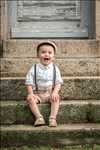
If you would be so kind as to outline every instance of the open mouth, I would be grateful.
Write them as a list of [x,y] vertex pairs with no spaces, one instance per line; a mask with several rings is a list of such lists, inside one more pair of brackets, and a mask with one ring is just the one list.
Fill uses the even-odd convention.
[[51,60],[48,58],[44,58],[44,60]]

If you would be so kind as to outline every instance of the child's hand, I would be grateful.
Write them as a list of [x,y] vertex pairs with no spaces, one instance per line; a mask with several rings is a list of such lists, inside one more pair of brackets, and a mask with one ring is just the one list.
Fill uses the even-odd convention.
[[59,96],[58,92],[53,91],[51,97],[51,101],[56,102],[59,100]]

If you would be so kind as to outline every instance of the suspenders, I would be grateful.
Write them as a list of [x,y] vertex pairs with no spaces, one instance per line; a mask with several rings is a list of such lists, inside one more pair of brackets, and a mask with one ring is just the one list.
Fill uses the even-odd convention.
[[38,88],[36,76],[36,63],[34,66],[34,74],[35,86],[37,92],[38,90]]
[[[55,86],[56,80],[56,68],[54,64],[53,65],[53,87],[52,88],[56,87]],[[36,76],[36,63],[34,66],[34,73],[35,85],[36,91],[38,91],[38,88]]]
[[53,89],[55,87],[56,81],[56,68],[54,64],[53,65]]

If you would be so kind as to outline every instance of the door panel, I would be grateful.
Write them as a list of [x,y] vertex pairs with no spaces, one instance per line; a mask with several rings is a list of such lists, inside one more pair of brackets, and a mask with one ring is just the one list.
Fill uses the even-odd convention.
[[10,1],[10,9],[11,13],[10,18],[10,23],[11,37],[14,38],[38,38],[38,37],[42,38],[48,37],[52,38],[55,37],[59,38],[66,37],[88,37],[88,30],[89,26],[88,19],[88,11],[89,1],[87,0],[28,0],[30,1],[22,0],[18,0],[14,1]]

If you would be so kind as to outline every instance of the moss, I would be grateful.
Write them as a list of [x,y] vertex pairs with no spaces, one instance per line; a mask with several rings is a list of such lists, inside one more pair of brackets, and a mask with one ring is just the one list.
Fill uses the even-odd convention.
[[69,123],[76,123],[83,122],[87,122],[87,112],[86,114],[87,106],[85,105],[79,105],[72,103],[74,104],[66,105],[61,106],[58,114],[58,119],[57,117],[58,122],[62,124]]
[[37,145],[39,146],[33,145],[35,146],[27,146],[15,147],[5,148],[1,148],[1,150],[92,150],[93,146],[94,148],[94,150],[100,150],[100,145],[92,145],[94,146],[90,145],[83,145],[69,146],[64,146],[56,147],[48,145],[47,146],[43,146]]
[[37,145],[42,143],[43,144],[51,144],[55,145],[59,144],[59,145],[63,144],[60,142],[64,139],[68,140],[70,139],[71,141],[75,141],[76,139],[80,141],[80,139],[82,143],[84,143],[89,142],[85,139],[91,139],[96,142],[96,140],[100,139],[100,131],[98,130],[92,130],[94,129],[88,130],[90,131],[84,129],[80,131],[81,130],[77,131],[68,131],[68,129],[66,133],[66,130],[60,129],[59,130],[46,128],[45,127],[41,129],[43,130],[38,130],[39,128],[35,129],[37,130],[33,130],[31,129],[27,131],[27,130],[22,131],[20,130],[13,131],[15,130],[9,131],[7,131],[1,132],[1,143],[5,145],[12,145],[27,144],[32,145],[37,144]]
[[[34,117],[29,108],[27,105],[22,105],[18,104],[17,106],[16,104],[15,113],[16,123],[15,121],[16,125],[18,123],[26,123],[30,124],[34,122]],[[20,120],[20,118],[21,118],[21,119]]]
[[[64,99],[100,99],[100,87],[99,89],[100,85],[100,80],[98,79],[87,79],[83,78],[85,79],[64,79],[64,83],[62,87],[61,93],[59,94],[61,94],[61,98]],[[14,100],[18,100],[25,99],[26,95],[25,80],[23,79],[17,79],[13,80],[3,79],[5,80],[1,80],[1,99],[4,100],[9,100],[13,99]]]
[[97,93],[96,98],[96,100],[100,100],[100,94]]
[[96,123],[94,122],[99,123],[100,123],[100,106],[98,105],[94,105],[90,103],[89,105],[88,103],[87,112],[87,118],[88,122],[92,123],[92,122]]

